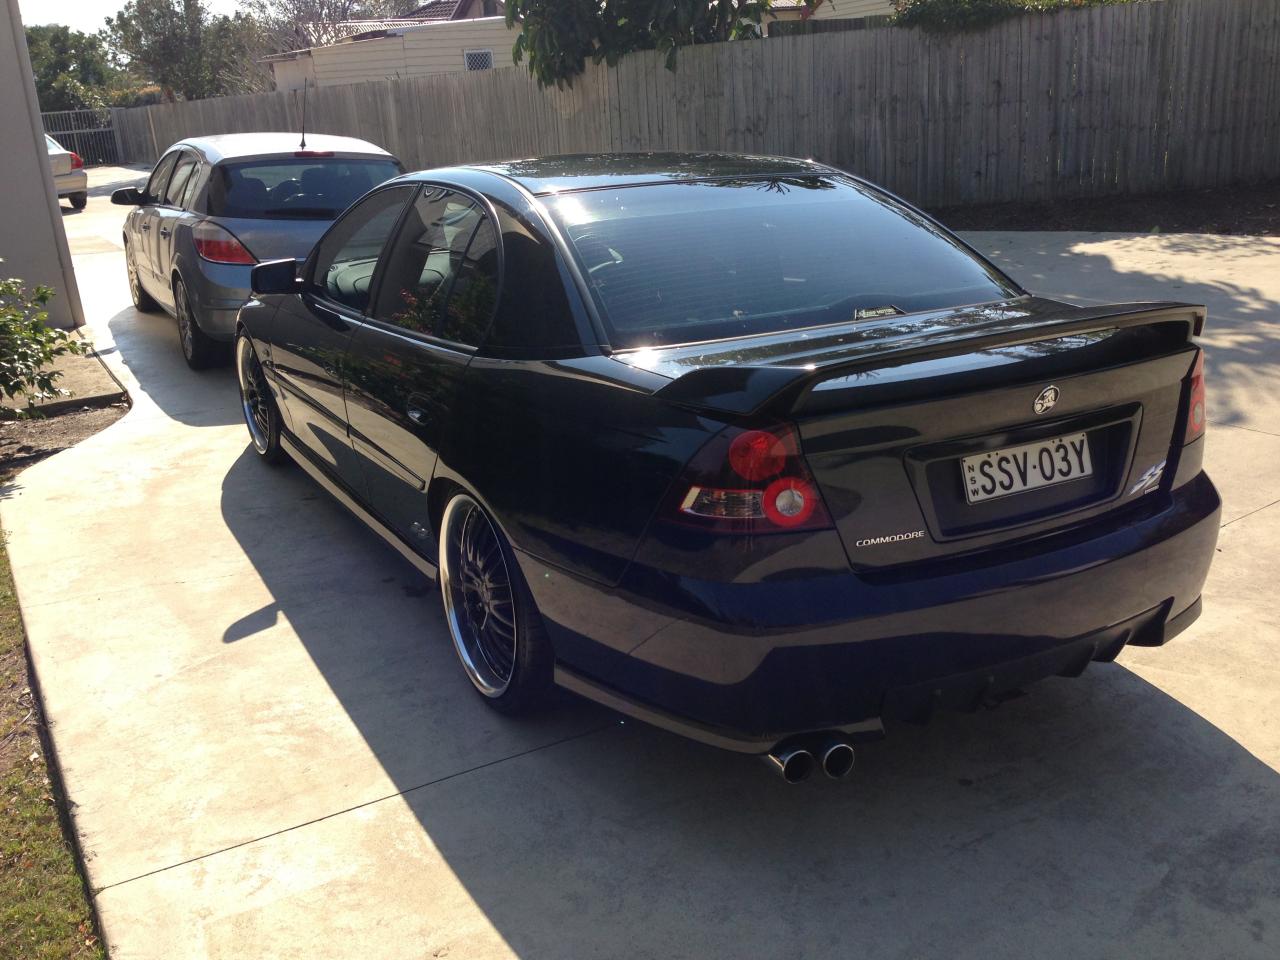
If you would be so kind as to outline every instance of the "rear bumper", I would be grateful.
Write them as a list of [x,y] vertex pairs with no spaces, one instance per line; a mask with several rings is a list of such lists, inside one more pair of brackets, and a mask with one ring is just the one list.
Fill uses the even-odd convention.
[[640,719],[730,749],[759,753],[797,733],[833,727],[874,736],[882,716],[924,719],[936,708],[965,707],[1044,676],[1078,674],[1093,660],[1112,660],[1126,644],[1160,645],[1193,621],[1218,535],[1220,500],[1203,472],[1168,495],[1162,508],[1084,537],[1064,534],[1044,539],[1041,549],[1010,562],[920,578],[868,582],[847,571],[804,579],[735,584],[692,580],[633,565],[615,589],[584,581],[522,554],[520,560],[555,647],[561,685]]
[[82,169],[72,171],[68,173],[54,176],[56,192],[60,198],[69,196],[74,194],[87,192],[87,173]]
[[194,258],[195,271],[182,270],[198,324],[203,332],[213,339],[229,342],[233,340],[239,310],[250,297],[250,281],[251,265],[216,264]]

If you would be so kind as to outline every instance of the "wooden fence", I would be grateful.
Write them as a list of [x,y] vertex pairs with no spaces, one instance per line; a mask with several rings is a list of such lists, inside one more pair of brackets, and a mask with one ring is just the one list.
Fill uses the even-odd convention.
[[[540,90],[523,67],[371,82],[312,90],[308,96],[308,129],[367,138],[394,152],[411,168],[513,157],[594,151],[715,150],[811,157],[853,171],[925,205],[1073,197],[1216,185],[1280,176],[1280,3],[1275,0],[1166,0],[1022,16],[977,33],[942,36],[891,28],[792,36],[685,48],[672,74],[655,52],[630,55],[613,68],[592,68],[568,90]],[[146,162],[175,140],[194,135],[300,127],[299,94],[270,93],[116,111],[123,146],[129,159]]]

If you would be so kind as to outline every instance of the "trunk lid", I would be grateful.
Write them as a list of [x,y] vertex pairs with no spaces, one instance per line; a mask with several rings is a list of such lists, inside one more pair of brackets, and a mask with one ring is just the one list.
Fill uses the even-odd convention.
[[246,218],[210,217],[210,221],[230,230],[259,261],[289,258],[301,260],[306,258],[315,244],[331,224],[329,220],[250,219]]
[[[1028,297],[1002,305],[961,309],[798,335],[650,351],[640,365],[675,379],[657,393],[673,401],[754,420],[785,417],[799,427],[803,451],[855,569],[888,572],[902,564],[961,563],[978,551],[990,562],[993,548],[1022,541],[1129,505],[1155,508],[1166,489],[1181,445],[1185,382],[1197,351],[1191,340],[1203,324],[1204,308],[1185,304],[1131,304],[1083,308]],[[1015,473],[1047,446],[1049,455],[1088,464],[1092,473],[971,503],[965,487],[985,458]]]

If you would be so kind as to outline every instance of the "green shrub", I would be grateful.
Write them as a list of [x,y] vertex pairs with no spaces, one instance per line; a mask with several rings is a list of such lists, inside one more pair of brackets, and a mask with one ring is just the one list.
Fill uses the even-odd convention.
[[1024,13],[1045,12],[1111,3],[1132,2],[1132,0],[894,0],[895,12],[895,25],[907,27],[918,26],[933,32],[953,32],[983,28],[1006,18]]
[[84,353],[84,345],[64,332],[48,326],[46,306],[55,293],[49,287],[40,286],[29,292],[18,279],[0,279],[0,388],[10,400],[22,393],[27,399],[26,413],[30,414],[37,401],[70,394],[54,384],[62,373],[51,368],[52,362],[63,355]]

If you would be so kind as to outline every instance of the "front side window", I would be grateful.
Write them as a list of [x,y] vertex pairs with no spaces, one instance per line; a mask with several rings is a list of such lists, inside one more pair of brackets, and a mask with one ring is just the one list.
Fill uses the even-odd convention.
[[353,159],[334,157],[285,158],[221,163],[211,173],[207,202],[209,215],[219,217],[280,220],[325,220],[334,218],[363,195],[380,184],[399,175],[401,170],[392,158]]
[[406,185],[381,191],[363,200],[338,220],[321,241],[317,254],[313,274],[313,284],[322,295],[335,302],[362,313],[368,306],[371,282],[380,254],[413,190],[411,186]]
[[1006,299],[1019,293],[1007,280],[910,208],[834,174],[668,183],[562,194],[547,203],[575,250],[615,349],[626,349],[768,333]]
[[466,196],[445,189],[427,188],[408,212],[404,226],[389,254],[373,317],[421,334],[471,346],[478,345],[488,327],[496,301],[498,281],[498,256],[496,232],[480,205]]
[[179,151],[174,151],[163,157],[154,170],[149,180],[145,191],[144,200],[148,203],[158,203],[162,202],[164,192],[179,155]]
[[192,154],[184,153],[177,163],[165,193],[165,204],[180,208],[187,187],[197,167],[197,160]]

